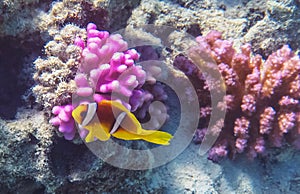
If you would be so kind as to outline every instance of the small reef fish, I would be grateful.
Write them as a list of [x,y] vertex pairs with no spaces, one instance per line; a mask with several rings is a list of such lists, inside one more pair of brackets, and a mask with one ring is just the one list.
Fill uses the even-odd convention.
[[169,145],[169,141],[174,137],[169,133],[155,130],[149,130],[143,129],[140,123],[134,115],[124,106],[120,103],[116,101],[104,100],[98,103],[81,104],[73,110],[72,115],[77,124],[84,128],[88,130],[89,132],[85,139],[86,142],[92,142],[96,138],[102,141],[106,141],[112,136],[119,139],[126,140],[144,140],[156,144],[165,145]]

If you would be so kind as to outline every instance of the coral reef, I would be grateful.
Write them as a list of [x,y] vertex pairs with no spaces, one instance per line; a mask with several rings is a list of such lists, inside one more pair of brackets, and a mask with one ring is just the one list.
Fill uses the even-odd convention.
[[[49,39],[60,31],[61,27],[71,23],[81,26],[85,26],[90,22],[94,22],[102,29],[112,30],[114,31],[126,27],[126,21],[130,16],[131,12],[138,4],[140,0],[128,1],[124,1],[92,0],[93,1],[85,0],[71,0],[55,1],[47,0],[43,1],[37,0],[13,0],[11,1],[5,0],[0,2],[0,37],[10,36],[33,43],[38,42],[42,39],[47,42]],[[121,10],[123,14],[119,16]],[[122,8],[126,6],[126,10]]]
[[[53,108],[52,113],[58,115],[51,120],[52,124],[60,126],[59,130],[63,133],[66,139],[73,139],[75,134],[74,121],[70,114],[66,114],[66,112],[71,113],[73,108],[71,104],[72,100],[72,95],[76,93],[79,97],[83,97],[85,101],[88,96],[94,94],[94,100],[99,101],[110,96],[110,93],[119,88],[118,92],[122,95],[129,98],[132,94],[132,90],[145,82],[145,73],[139,66],[134,66],[134,60],[138,59],[138,55],[136,51],[132,50],[121,52],[127,50],[127,44],[120,35],[113,35],[109,36],[109,33],[105,31],[96,31],[96,24],[89,24],[87,30],[87,35],[86,31],[72,25],[68,25],[61,30],[60,33],[55,35],[53,41],[48,42],[45,48],[47,59],[38,58],[35,62],[36,71],[34,78],[37,84],[33,89],[37,102],[41,104],[46,108]],[[86,48],[84,40],[87,36],[87,43]],[[79,68],[79,74],[75,75]],[[105,94],[97,94],[97,92]],[[130,108],[129,104],[125,104]],[[64,105],[63,109],[60,105]],[[118,80],[120,76],[121,81]]]
[[85,31],[73,25],[67,25],[59,32],[61,33],[55,35],[53,40],[49,42],[45,45],[45,49],[46,59],[39,58],[34,62],[36,71],[34,75],[34,79],[36,82],[36,86],[34,86],[32,90],[35,95],[37,102],[42,105],[45,109],[49,109],[56,105],[62,105],[71,102],[71,95],[76,91],[76,85],[74,79],[75,74],[79,64],[81,55],[81,49],[75,45],[73,43],[77,35],[78,36],[85,37]]
[[[77,145],[71,142],[58,138],[51,125],[48,121],[49,116],[45,115],[43,111],[32,110],[28,109],[21,109],[16,117],[18,120],[10,121],[5,121],[0,118],[0,137],[1,141],[0,146],[0,173],[1,177],[6,177],[0,183],[1,193],[15,193],[19,192],[28,193],[64,193],[66,192],[83,193],[87,191],[104,192],[124,192],[129,191],[133,183],[136,189],[140,192],[146,189],[147,178],[149,172],[145,171],[131,171],[115,168],[105,163],[94,155],[85,145]],[[123,160],[127,160],[125,156]]]
[[[39,58],[35,62],[36,71],[34,78],[37,84],[32,90],[36,97],[36,101],[42,105],[46,109],[51,109],[55,117],[50,120],[52,124],[59,127],[59,131],[63,134],[66,139],[71,140],[75,137],[75,133],[74,120],[71,115],[72,110],[79,104],[83,102],[99,102],[104,99],[116,100],[120,102],[130,110],[135,113],[139,119],[144,119],[152,101],[162,101],[166,99],[166,95],[163,90],[161,85],[157,84],[155,78],[160,72],[160,68],[148,67],[148,75],[141,67],[134,63],[139,59],[139,55],[135,49],[127,49],[127,42],[123,40],[121,35],[117,34],[110,35],[107,31],[99,31],[94,23],[87,24],[87,31],[81,29],[73,25],[68,25],[62,29],[59,33],[54,36],[54,40],[47,43],[45,47],[46,59]],[[159,126],[159,123],[166,119],[166,112],[156,111],[152,108],[150,114],[154,126]],[[83,137],[87,135],[83,129],[79,135]],[[165,117],[161,117],[162,112]]]
[[[198,155],[198,146],[192,145],[181,155],[165,166],[154,169],[155,174],[142,171],[130,171],[118,169],[107,164],[97,158],[82,144],[78,145],[58,137],[53,126],[49,124],[50,110],[54,105],[59,105],[55,113],[64,120],[68,120],[69,102],[73,93],[77,91],[75,73],[80,61],[81,49],[72,45],[77,35],[86,40],[86,31],[73,26],[85,27],[89,22],[94,22],[100,28],[112,32],[126,27],[142,24],[157,24],[170,25],[195,36],[206,34],[212,29],[220,30],[224,39],[234,38],[234,48],[238,48],[241,42],[249,42],[252,46],[251,50],[265,58],[286,43],[295,51],[299,46],[299,20],[299,1],[288,0],[284,1],[271,0],[265,1],[252,0],[246,1],[225,1],[213,0],[209,1],[175,0],[164,1],[156,0],[133,0],[129,1],[113,0],[63,0],[59,1],[43,0],[2,0],[0,4],[0,71],[1,75],[0,140],[0,176],[4,177],[0,182],[1,193],[126,193],[131,190],[141,193],[182,193],[186,192],[215,193],[222,191],[226,193],[271,193],[298,193],[300,184],[299,180],[299,152],[285,146],[271,151],[266,159],[249,162],[240,157],[233,162],[225,161],[219,166]],[[263,138],[257,139],[257,151],[263,147],[259,145],[263,143],[267,149],[273,141],[272,135],[276,128],[283,139],[278,141],[279,144],[286,141],[300,147],[299,142],[293,139],[299,134],[292,125],[299,122],[299,115],[294,111],[298,98],[289,94],[283,97],[276,88],[270,99],[266,98],[264,102],[259,101],[255,106],[249,106],[255,98],[241,94],[239,102],[232,101],[232,95],[225,96],[230,107],[236,106],[231,113],[240,110],[244,117],[239,119],[229,118],[232,127],[230,131],[232,145],[234,148],[234,123],[243,125],[249,117],[246,112],[256,111],[250,117],[249,124],[252,132],[252,126],[263,126],[256,130]],[[201,75],[194,74],[194,70],[188,73],[197,90],[201,105],[201,124],[196,132],[195,141],[201,141],[206,131],[205,126],[211,110],[208,86]],[[146,85],[154,80],[147,74],[146,83],[141,89],[133,92],[130,103],[136,115],[145,115],[150,100],[165,98],[164,94],[156,95],[150,94],[155,85]],[[21,102],[22,93],[33,86],[36,100],[29,90],[26,103]],[[229,149],[221,146],[214,150],[219,155],[230,155]],[[193,69],[184,56],[177,56],[178,61],[189,69]],[[168,64],[178,53],[169,50],[171,57],[166,60]],[[299,82],[294,81],[294,95],[298,94]],[[32,61],[41,56],[36,62],[36,73]],[[186,90],[187,101],[194,100],[189,98],[190,91]],[[43,49],[44,44],[54,38],[52,42]],[[220,103],[219,107],[226,109],[226,103]],[[141,55],[140,60],[147,54],[137,50]],[[31,78],[35,72],[36,84]],[[237,136],[243,131],[236,128]],[[184,76],[176,74],[176,80]],[[132,160],[125,155],[123,160]],[[35,99],[42,107],[36,106]],[[249,142],[244,152],[248,152]],[[268,107],[259,107],[268,103]],[[22,109],[23,105],[31,109]],[[225,71],[227,66],[220,67]],[[278,88],[285,88],[284,84]],[[243,111],[241,105],[244,100]],[[169,123],[176,123],[172,119]],[[177,127],[173,124],[170,128]],[[267,80],[271,79],[269,74]]]
[[[270,55],[273,51],[278,49],[285,44],[289,44],[291,48],[295,49],[299,49],[300,42],[292,37],[299,37],[299,32],[295,32],[294,29],[299,29],[300,25],[298,18],[299,18],[299,2],[288,0],[282,2],[274,1],[270,1],[264,2],[263,6],[265,9],[262,20],[256,22],[247,32],[244,37],[244,41],[251,43],[253,47],[253,51],[257,53],[257,52],[262,53],[264,57]],[[270,26],[266,29],[265,27],[266,25]],[[284,26],[284,28],[281,27]]]
[[[0,186],[3,193],[6,190],[12,191],[20,189],[28,192],[29,193],[36,190],[39,191],[46,189],[43,185],[47,185],[51,181],[53,185],[57,184],[56,180],[50,178],[53,174],[50,169],[49,162],[49,155],[50,149],[53,143],[52,139],[53,135],[53,130],[48,130],[51,128],[42,112],[34,110],[23,110],[18,113],[16,121],[7,122],[1,119],[0,121],[1,135],[0,156],[1,154],[0,167],[1,165],[0,172],[1,176],[6,177],[6,182],[1,182]],[[26,184],[31,186],[24,188]]]
[[[108,22],[107,11],[100,5],[105,5],[106,1],[101,1],[95,0],[97,1],[73,0],[63,0],[65,1],[57,2],[53,3],[48,13],[44,12],[40,12],[39,16],[37,18],[37,25],[38,29],[42,32],[47,32],[51,36],[58,33],[61,27],[66,24],[71,23],[76,24],[82,26],[86,25],[90,21],[98,21],[97,24],[103,28],[107,27]],[[97,5],[97,10],[95,6],[98,2],[102,4]]]
[[[224,80],[226,87],[226,95],[223,102],[219,103],[218,108],[223,109],[225,108],[227,113],[225,119],[224,126],[217,123],[213,129],[213,133],[221,132],[213,147],[209,153],[209,159],[216,161],[225,156],[233,158],[239,153],[246,152],[250,158],[266,154],[266,148],[274,146],[279,147],[283,146],[286,142],[299,147],[300,135],[300,125],[299,121],[300,107],[300,61],[299,56],[293,53],[290,48],[286,45],[272,54],[264,62],[260,55],[251,56],[251,48],[250,44],[246,44],[241,47],[241,52],[237,53],[232,46],[232,42],[221,39],[221,32],[213,31],[204,36],[199,36],[196,39],[200,46],[191,48],[191,52],[207,52],[215,62],[215,65],[219,70]],[[192,63],[186,59],[185,65],[181,56],[174,64],[187,74],[192,79],[198,79],[199,83],[203,84],[203,78],[201,72],[193,67]],[[195,140],[200,141],[207,129],[197,129]],[[209,107],[204,107],[201,112],[201,118],[209,117]],[[216,89],[213,84],[210,84],[212,80],[206,80],[207,89],[211,90]],[[205,99],[205,93],[201,92],[201,99]]]
[[[54,2],[50,8],[49,12],[40,12],[36,20],[36,25],[38,29],[42,32],[46,32],[51,35],[58,33],[61,27],[69,23],[72,23],[81,26],[85,26],[91,22],[95,23],[101,29],[111,30],[113,31],[117,30],[126,26],[126,20],[130,17],[131,11],[139,4],[139,0],[130,1],[106,0],[63,0],[64,1]],[[118,13],[122,12],[122,14]]]
[[10,0],[5,0],[0,2],[0,37],[7,36],[19,37],[24,38],[26,37],[30,39],[35,37],[30,37],[25,35],[36,33],[35,27],[36,23],[33,20],[34,17],[39,14],[40,11],[45,9],[50,1],[28,0],[16,0],[8,1]]
[[135,26],[148,24],[173,26],[178,29],[181,29],[194,36],[206,34],[212,29],[220,31],[225,39],[234,38],[234,47],[238,47],[244,42],[248,42],[252,44],[252,49],[255,53],[259,53],[265,57],[271,54],[271,52],[278,49],[285,44],[289,44],[295,51],[299,46],[299,41],[297,33],[293,30],[299,28],[299,5],[296,1],[288,0],[283,2],[279,2],[274,0],[267,1],[259,1],[255,0],[249,1],[220,1],[216,0],[210,1],[200,1],[180,0],[164,1],[154,0],[150,2],[146,0],[142,0],[139,6],[133,12],[127,24]]
[[[36,101],[47,111],[53,108],[53,114],[58,115],[49,121],[57,126],[60,126],[59,130],[63,133],[66,139],[73,139],[75,134],[74,127],[74,121],[71,115],[72,106],[61,107],[60,105],[65,105],[71,102],[72,98],[72,94],[76,91],[76,85],[74,78],[80,62],[81,54],[81,48],[73,44],[76,36],[85,37],[86,33],[85,30],[79,28],[73,25],[66,25],[59,33],[54,36],[54,40],[48,42],[45,46],[46,59],[39,58],[34,62],[36,71],[33,77],[37,84],[32,89]],[[57,108],[53,106],[58,105]]]

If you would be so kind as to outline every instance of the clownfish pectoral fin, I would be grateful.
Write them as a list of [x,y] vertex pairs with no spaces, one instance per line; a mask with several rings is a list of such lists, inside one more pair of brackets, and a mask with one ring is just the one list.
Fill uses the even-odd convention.
[[93,132],[89,132],[87,136],[86,135],[85,140],[87,143],[92,142],[93,142],[95,137],[94,136],[92,133]]
[[85,140],[88,142],[94,141],[94,139],[95,137],[101,141],[107,141],[110,137],[110,133],[109,135],[108,129],[105,128],[100,125],[99,121],[92,121],[90,124],[84,127],[86,129],[90,132],[89,133]]
[[165,132],[152,130],[143,130],[142,128],[142,134],[137,134],[131,133],[124,129],[121,128],[113,134],[111,135],[113,136],[120,139],[125,140],[144,140],[155,144],[164,145],[169,145],[169,141],[171,140],[173,136],[170,134]]

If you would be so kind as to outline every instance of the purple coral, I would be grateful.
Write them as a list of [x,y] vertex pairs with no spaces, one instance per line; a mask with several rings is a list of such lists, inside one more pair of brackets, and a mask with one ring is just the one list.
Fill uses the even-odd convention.
[[55,126],[59,126],[59,131],[64,134],[65,139],[70,140],[72,140],[73,139],[75,135],[74,124],[74,120],[72,117],[72,113],[73,109],[72,105],[67,105],[63,106],[54,106],[52,110],[52,113],[56,116],[50,120],[50,123]]
[[[199,46],[190,49],[194,52],[203,52],[208,53],[215,62],[207,61],[207,66],[213,66],[217,67],[223,78],[226,86],[226,95],[223,102],[218,103],[218,108],[227,110],[224,126],[212,127],[212,131],[220,131],[220,135],[214,145],[209,152],[209,160],[218,161],[225,156],[229,156],[233,159],[239,153],[246,152],[251,159],[259,155],[265,155],[268,147],[274,146],[278,147],[283,145],[286,142],[294,145],[299,148],[300,136],[300,123],[299,119],[300,111],[300,60],[298,55],[295,55],[287,45],[270,55],[264,63],[260,55],[251,56],[251,48],[250,44],[246,44],[240,47],[241,52],[237,53],[233,47],[232,42],[221,39],[221,32],[213,31],[205,36],[200,36],[196,38]],[[203,80],[198,70],[194,69],[193,64],[180,56],[173,64],[185,72],[197,89],[204,90],[199,96],[200,102],[209,102],[209,95],[202,95],[208,93],[207,89],[218,90],[209,84],[218,80],[205,80],[205,86],[201,88],[197,85],[203,85]],[[203,138],[203,129],[205,129],[209,120],[210,114],[204,113],[200,115],[202,121],[206,120],[206,124],[202,124],[196,132],[195,142],[200,143]],[[204,103],[204,110],[210,103]]]
[[111,35],[106,31],[98,31],[96,25],[90,22],[87,26],[87,38],[86,45],[84,48],[84,41],[78,37],[75,41],[75,44],[79,46],[83,49],[82,52],[82,61],[79,70],[82,72],[89,73],[92,69],[96,69],[99,65],[108,63],[111,59],[115,52],[121,52],[127,50],[127,42],[125,42],[120,34]]

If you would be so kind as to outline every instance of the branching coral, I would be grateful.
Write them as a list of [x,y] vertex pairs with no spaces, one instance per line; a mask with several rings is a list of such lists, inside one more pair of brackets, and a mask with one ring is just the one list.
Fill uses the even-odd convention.
[[[229,156],[233,158],[239,153],[246,152],[249,157],[253,158],[266,153],[266,148],[273,146],[280,147],[285,143],[289,143],[299,147],[300,135],[300,124],[299,120],[300,108],[300,61],[299,56],[293,53],[290,48],[286,45],[269,56],[265,62],[260,55],[251,56],[251,46],[248,44],[241,46],[241,53],[236,52],[231,41],[221,40],[221,32],[213,31],[205,36],[201,36],[196,39],[203,52],[207,52],[215,62],[215,66],[219,69],[226,86],[226,95],[223,100],[218,106],[219,109],[226,109],[227,113],[225,119],[224,125],[215,125],[212,130],[220,133],[219,137],[209,152],[209,159],[216,161],[225,156]],[[182,62],[178,65],[178,61],[174,63],[192,79],[198,79],[198,83],[203,83],[203,78],[199,70],[194,70],[193,64],[185,58],[186,62]],[[203,139],[203,135],[207,130],[204,125],[202,129],[197,129],[195,140],[199,142]],[[203,107],[200,116],[209,120],[209,116],[210,112],[209,107]],[[206,88],[214,89],[208,80],[206,80]],[[200,99],[206,101],[209,96],[201,94]],[[201,52],[201,49],[195,47],[190,51]]]
[[[82,38],[76,37],[75,43],[83,49],[82,54],[81,63],[79,67],[79,74],[76,75],[75,80],[77,87],[77,95],[85,97],[93,95],[94,100],[98,102],[104,99],[120,100],[128,109],[132,109],[129,103],[129,97],[131,97],[135,88],[139,88],[145,83],[146,75],[145,71],[141,67],[134,64],[134,61],[139,58],[139,54],[133,49],[127,51],[127,42],[125,42],[119,34],[111,35],[106,31],[98,31],[95,24],[90,23],[87,27],[87,36],[86,47]],[[127,102],[124,98],[127,97]]]

